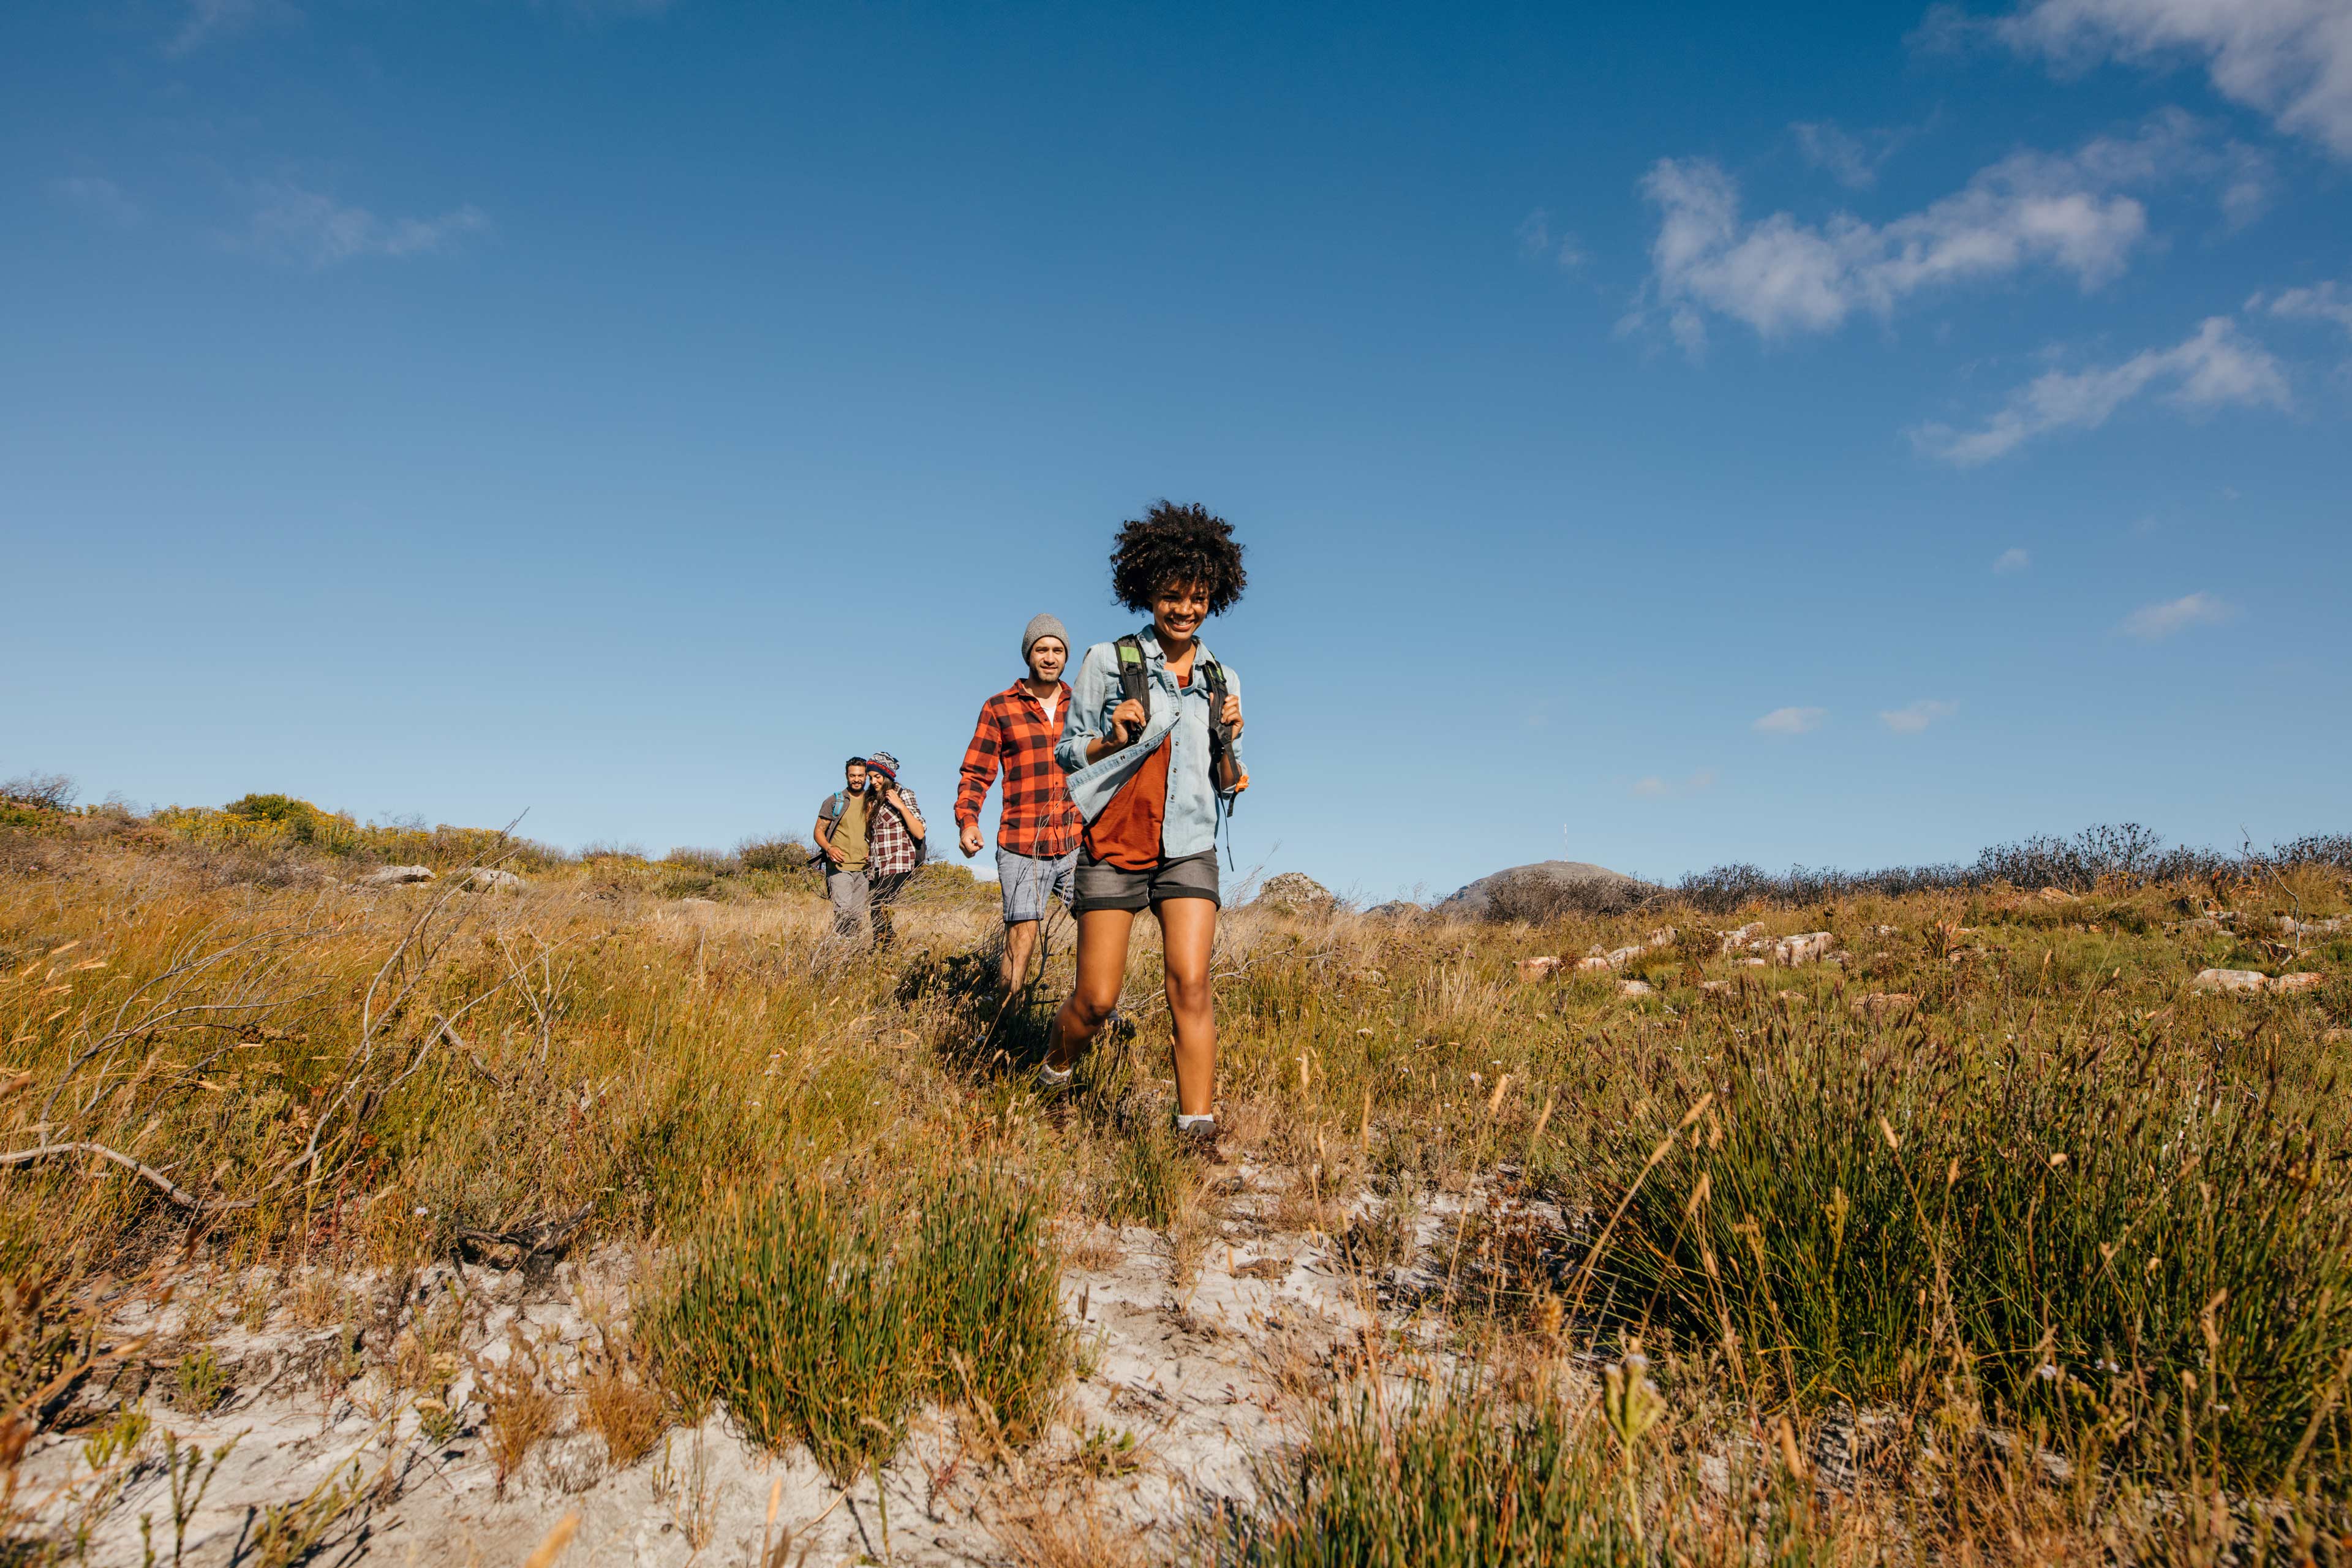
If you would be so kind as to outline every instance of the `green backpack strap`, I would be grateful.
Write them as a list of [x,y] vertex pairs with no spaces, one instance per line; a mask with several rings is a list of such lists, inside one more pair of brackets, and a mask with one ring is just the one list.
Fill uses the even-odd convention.
[[1146,728],[1150,721],[1150,687],[1146,659],[1138,634],[1128,634],[1114,642],[1123,700],[1139,701],[1144,709]]

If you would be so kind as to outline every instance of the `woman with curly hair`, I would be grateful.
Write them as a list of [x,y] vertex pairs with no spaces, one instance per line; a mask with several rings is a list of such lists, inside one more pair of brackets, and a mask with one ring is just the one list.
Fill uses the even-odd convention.
[[1213,1155],[1216,1038],[1209,967],[1220,897],[1215,849],[1220,809],[1248,785],[1238,745],[1243,724],[1237,679],[1199,642],[1201,624],[1238,601],[1247,580],[1231,526],[1202,507],[1160,501],[1121,528],[1111,560],[1114,595],[1124,606],[1150,616],[1149,628],[1087,649],[1055,755],[1086,825],[1076,876],[1076,982],[1055,1020],[1040,1081],[1049,1090],[1067,1086],[1076,1061],[1109,1017],[1120,995],[1134,916],[1149,906],[1159,921],[1165,952],[1166,992],[1173,1024],[1178,1130]]

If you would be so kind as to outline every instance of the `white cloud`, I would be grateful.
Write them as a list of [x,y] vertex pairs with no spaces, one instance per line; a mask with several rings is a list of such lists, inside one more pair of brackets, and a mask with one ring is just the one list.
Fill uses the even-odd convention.
[[489,218],[475,206],[464,205],[433,218],[382,219],[366,208],[341,204],[331,196],[286,183],[263,181],[250,188],[253,207],[248,232],[236,242],[239,247],[280,261],[319,268],[365,257],[402,258],[443,252],[465,236],[488,230]]
[[1898,710],[1880,711],[1878,717],[1891,731],[1906,734],[1921,732],[1936,721],[1956,714],[1958,706],[1955,701],[1922,699]]
[[1997,34],[2018,49],[2043,54],[2063,64],[2076,65],[2109,58],[2145,60],[2184,52],[2203,58],[2213,87],[2225,97],[2271,116],[2280,130],[2315,139],[2343,157],[2352,158],[2352,8],[2340,0],[2031,0],[2018,14],[1997,24]]
[[2340,295],[2336,280],[2326,280],[2315,286],[2290,289],[2268,300],[2259,293],[2249,301],[2248,310],[2266,309],[2274,317],[2330,321],[2352,333],[2352,296]]
[[1807,733],[1820,728],[1827,714],[1822,708],[1792,706],[1777,709],[1756,720],[1751,728],[1760,733],[1789,736]]
[[2067,428],[2096,428],[2124,404],[2159,383],[2173,384],[2167,401],[2193,413],[2231,405],[2291,407],[2292,399],[2284,366],[2266,349],[2244,335],[2229,317],[2212,317],[2182,342],[2168,349],[2146,351],[2116,366],[2073,373],[2053,370],[2017,389],[1982,427],[1964,432],[1938,423],[1920,426],[1908,434],[1921,452],[1963,468],[1992,461],[2035,437]]
[[1672,781],[1654,774],[1635,780],[1631,792],[1638,798],[1659,800],[1677,798],[1699,793],[1711,788],[1717,779],[1717,770],[1711,768],[1700,768],[1685,779]]
[[1767,338],[1835,329],[1857,310],[1885,317],[1906,298],[1927,290],[2045,266],[2073,274],[2081,288],[2092,289],[2120,273],[2147,232],[2147,211],[2122,188],[2216,168],[2216,154],[2189,116],[2174,112],[2155,116],[2137,138],[2097,138],[2067,156],[2022,152],[1979,172],[1960,191],[1882,226],[1840,213],[1821,225],[1805,224],[1785,211],[1753,222],[1742,219],[1737,182],[1709,159],[1662,160],[1645,176],[1643,192],[1663,212],[1653,247],[1654,288],[1685,346],[1704,339],[1699,311],[1711,310],[1745,322]]
[[2031,564],[2031,554],[2023,548],[2012,547],[2002,552],[1993,562],[1992,570],[1996,574],[2010,574],[2026,570]]
[[2127,616],[2118,629],[2126,635],[2147,641],[2160,640],[2196,626],[2219,624],[2234,616],[2234,607],[2201,591],[2174,600],[2145,606]]
[[49,189],[58,197],[90,216],[115,226],[128,227],[141,222],[142,211],[112,181],[100,177],[67,177],[51,182]]

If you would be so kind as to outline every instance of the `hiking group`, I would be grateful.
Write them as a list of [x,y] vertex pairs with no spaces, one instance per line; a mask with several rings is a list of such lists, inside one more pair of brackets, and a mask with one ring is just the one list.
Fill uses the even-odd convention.
[[[1024,675],[983,702],[962,763],[954,808],[961,853],[970,858],[983,847],[979,812],[991,786],[1003,777],[996,855],[1006,941],[998,975],[1006,1003],[1027,984],[1051,900],[1068,907],[1076,926],[1076,985],[1054,1018],[1038,1086],[1049,1095],[1067,1089],[1079,1060],[1118,1006],[1135,916],[1149,908],[1160,925],[1173,1037],[1177,1131],[1213,1152],[1216,1036],[1209,969],[1221,893],[1215,849],[1221,816],[1250,782],[1241,758],[1242,713],[1236,677],[1201,644],[1201,625],[1239,600],[1246,579],[1230,525],[1198,506],[1160,502],[1120,529],[1111,558],[1114,599],[1151,619],[1144,629],[1087,647],[1072,681],[1062,679],[1072,653],[1065,625],[1048,613],[1032,617],[1020,637]],[[892,940],[890,907],[926,857],[927,829],[913,792],[899,783],[898,760],[886,751],[845,762],[844,789],[825,800],[814,826],[837,932]]]

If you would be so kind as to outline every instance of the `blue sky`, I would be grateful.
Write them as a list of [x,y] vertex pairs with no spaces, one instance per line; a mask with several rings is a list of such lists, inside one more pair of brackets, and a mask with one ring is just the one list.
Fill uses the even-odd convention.
[[940,817],[974,710],[1015,674],[1017,628],[1043,607],[1093,641],[1129,627],[1107,594],[1109,534],[1156,497],[1202,500],[1248,542],[1251,590],[1208,639],[1244,679],[1256,784],[1235,819],[1236,857],[1381,898],[1561,854],[1664,877],[1727,859],[1853,865],[1964,857],[1990,840],[2133,817],[2181,842],[2346,828],[2352,487],[2352,0],[2031,0],[2013,9],[1485,6],[749,5],[702,0],[98,0],[0,13],[0,552],[12,588],[0,626],[0,773],[52,769],[149,805],[280,789],[365,816],[402,815],[663,849],[806,826],[844,752],[887,745]]

